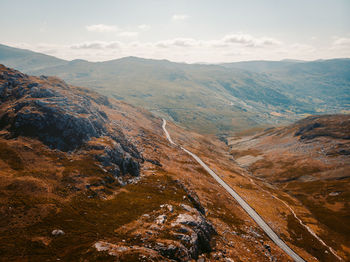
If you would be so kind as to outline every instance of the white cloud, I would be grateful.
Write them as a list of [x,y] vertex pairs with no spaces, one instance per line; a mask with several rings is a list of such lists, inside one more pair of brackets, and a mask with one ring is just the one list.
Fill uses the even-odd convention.
[[140,24],[142,25],[138,25],[138,28],[141,30],[145,31],[150,30],[151,26],[146,24]]
[[175,14],[172,16],[172,20],[177,21],[181,21],[185,20],[189,18],[189,16],[185,14]]
[[255,37],[251,35],[247,34],[230,34],[223,37],[223,38],[218,41],[213,41],[213,45],[215,46],[222,47],[234,44],[242,45],[248,47],[261,47],[274,46],[281,45],[281,41],[278,40],[273,38],[267,37]]
[[119,49],[122,45],[122,43],[117,41],[111,42],[95,41],[93,42],[85,42],[77,44],[71,45],[70,48],[73,49]]
[[350,45],[350,38],[338,37],[333,41],[333,46],[336,47],[341,47],[345,46],[349,47]]
[[100,24],[96,24],[94,25],[90,25],[86,26],[86,29],[91,32],[115,32],[119,30],[117,26],[113,25]]
[[117,35],[124,37],[136,37],[138,36],[138,32],[124,31],[125,32],[121,32]]
[[350,38],[344,37],[333,37],[332,46],[331,44],[330,51],[337,54],[337,57],[350,57]]
[[312,46],[307,44],[295,43],[291,45],[290,44],[290,48],[297,52],[304,52],[302,53],[310,52],[314,52],[315,50],[316,49]]
[[201,42],[191,38],[177,38],[169,40],[168,40],[156,42],[155,45],[155,46],[163,48],[178,47],[195,47],[200,45],[201,43]]
[[206,41],[202,40],[198,40],[191,38],[177,38],[161,41],[155,43],[156,46],[164,48],[175,47],[210,47],[223,48],[238,47],[261,48],[266,48],[279,46],[283,43],[276,39],[268,37],[254,37],[250,35],[246,34],[231,34],[223,37],[223,38],[216,40],[208,40]]

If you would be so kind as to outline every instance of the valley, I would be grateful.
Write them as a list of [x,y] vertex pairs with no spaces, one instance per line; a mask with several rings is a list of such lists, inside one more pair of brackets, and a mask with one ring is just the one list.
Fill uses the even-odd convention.
[[[1,71],[1,106],[0,110],[1,136],[0,172],[1,182],[1,253],[6,260],[37,259],[48,259],[75,260],[79,257],[89,260],[131,260],[149,257],[157,261],[171,260],[208,259],[230,260],[291,261],[290,257],[272,241],[231,196],[207,171],[211,170],[217,174],[216,179],[223,181],[247,203],[291,249],[305,261],[334,261],[335,257],[329,250],[330,245],[339,257],[347,258],[346,240],[342,246],[332,242],[334,231],[327,231],[327,236],[319,235],[328,245],[323,245],[292,215],[296,215],[315,232],[319,233],[316,225],[325,230],[323,222],[313,209],[297,195],[291,194],[291,188],[302,184],[288,185],[289,191],[276,187],[274,180],[265,180],[259,175],[252,175],[252,169],[243,166],[237,151],[242,148],[234,145],[235,138],[230,141],[231,153],[226,144],[211,135],[204,135],[188,130],[155,116],[143,109],[105,97],[87,89],[68,85],[60,79],[49,77],[32,77],[2,66]],[[342,140],[347,129],[335,128],[331,135]],[[174,141],[190,151],[185,151],[168,141]],[[346,143],[335,150],[347,152]],[[193,156],[205,165],[201,166],[194,160]],[[251,138],[240,138],[247,142]],[[168,136],[164,132],[165,123]],[[287,202],[288,206],[279,200]]]
[[[102,96],[89,90],[70,86],[57,78],[31,77],[1,66],[1,142],[0,179],[1,225],[0,252],[3,260],[76,260],[80,259],[112,261],[116,259],[124,261],[142,260],[147,257],[157,261],[200,259],[254,259],[268,261],[275,258],[284,261],[290,260],[273,242],[269,240],[219,185],[214,185],[209,176],[182,150],[169,146],[161,128],[162,120],[141,109]],[[227,162],[224,169],[231,174],[240,174]],[[177,127],[177,133],[190,137],[196,135]],[[217,150],[226,150],[222,142],[215,140]],[[202,145],[204,150],[213,143],[209,140]],[[71,132],[78,134],[84,129],[84,135],[73,137]],[[301,251],[304,256],[309,257],[306,251]],[[228,161],[225,157],[220,165]]]
[[[180,148],[183,150],[194,158],[212,177],[232,196],[249,215],[271,239],[295,261],[304,261],[303,259],[292,250],[291,250],[289,246],[285,244],[256,212],[230,187],[214,172],[197,156],[183,147]],[[166,121],[167,120],[163,119],[163,129],[169,142],[176,146],[176,144],[172,140],[166,128]]]
[[[107,92],[108,97],[95,91],[106,93],[95,82],[86,80],[93,88],[89,89],[68,84],[57,77],[28,75],[1,65],[0,72],[0,214],[3,219],[0,225],[0,252],[5,261],[11,260],[116,261],[214,261],[346,261],[349,257],[348,207],[349,133],[349,115],[341,114],[310,116],[294,123],[289,123],[305,114],[291,114],[283,120],[281,108],[288,106],[287,100],[271,107],[269,103],[276,103],[275,91],[283,93],[281,89],[263,89],[253,99],[248,96],[256,91],[246,89],[243,94],[229,98],[232,107],[237,102],[237,118],[225,127],[219,125],[226,110],[214,111],[205,107],[219,104],[209,96],[194,108],[192,99],[205,99],[197,95],[203,87],[179,89],[182,83],[171,86],[162,94],[154,87],[154,95],[139,97],[143,102],[157,94],[168,96],[172,103],[166,102],[161,108],[156,100],[164,101],[161,95],[151,102],[152,108],[130,97],[121,98]],[[170,73],[186,66],[186,74],[191,73],[191,83],[196,83],[195,76],[200,71],[206,75],[220,74],[232,65],[209,66],[187,65],[156,61],[141,61],[137,58],[126,58],[118,68],[126,70],[131,60],[135,69],[142,62],[148,74],[159,74],[159,62],[167,64]],[[339,102],[336,112],[347,110],[346,95]],[[229,96],[218,89],[212,95],[222,101]],[[118,92],[140,94],[140,90],[117,88]],[[252,76],[248,71],[240,71],[233,78],[238,79],[243,75]],[[188,96],[179,96],[180,103],[173,97],[182,92],[190,92]],[[186,114],[196,117],[196,112],[204,117],[189,119]],[[348,86],[338,90],[346,94]],[[314,96],[312,89],[308,88],[310,97]],[[235,113],[230,111],[227,116],[234,117]],[[205,116],[209,111],[215,118]],[[174,108],[182,114],[172,113]],[[37,65],[40,71],[46,67]],[[260,102],[252,102],[259,97]]]

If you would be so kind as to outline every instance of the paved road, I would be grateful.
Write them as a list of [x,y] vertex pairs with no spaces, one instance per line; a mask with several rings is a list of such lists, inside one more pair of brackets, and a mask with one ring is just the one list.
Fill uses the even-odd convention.
[[[295,261],[300,262],[305,261],[296,253],[284,242],[279,237],[265,221],[261,217],[257,212],[228,185],[213,171],[196,155],[188,150],[180,146],[181,149],[193,157],[212,177],[235,199],[248,214],[264,231],[271,239],[277,245]],[[174,145],[177,146],[173,141],[170,136],[170,135],[166,129],[166,121],[164,118],[162,127],[165,134],[169,142]]]

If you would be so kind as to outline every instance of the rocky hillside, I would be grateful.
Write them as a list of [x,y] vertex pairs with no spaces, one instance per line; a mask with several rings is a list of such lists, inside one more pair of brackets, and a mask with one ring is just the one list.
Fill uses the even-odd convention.
[[[191,158],[178,148],[170,146],[164,136],[161,126],[162,121],[144,110],[107,98],[87,89],[71,86],[54,77],[32,77],[0,65],[0,247],[1,261],[147,261],[188,261],[192,259],[229,261],[241,258],[267,261],[277,259],[288,262],[288,257],[268,239],[240,208]],[[207,141],[199,143],[208,154],[217,154],[215,150],[209,150],[212,142]],[[169,124],[173,131],[195,140],[195,136]],[[215,148],[224,152],[224,145],[216,140]],[[301,253],[308,258],[308,253],[301,248]],[[230,167],[226,163],[228,173],[233,174]],[[218,163],[230,161],[224,157]]]
[[[349,209],[350,189],[350,115],[326,115],[324,116],[311,116],[299,121],[292,125],[285,127],[268,129],[253,136],[245,137],[234,137],[229,140],[231,152],[238,164],[246,169],[253,177],[282,190],[295,199],[292,201],[288,198],[288,202],[292,207],[305,206],[311,213],[301,215],[325,242],[337,249],[349,259],[350,255],[348,251],[350,244]],[[312,223],[310,217],[315,219]],[[290,222],[290,227],[294,223]]]
[[[106,97],[82,88],[68,86],[65,82],[53,77],[32,77],[0,65],[0,209],[1,219],[0,226],[1,260],[33,260],[37,261],[62,259],[70,261],[83,257],[92,261],[106,257],[112,260],[131,260],[139,256],[152,257],[157,260],[176,259],[187,260],[211,251],[211,239],[217,233],[206,217],[204,210],[195,194],[190,192],[180,181],[175,181],[165,174],[140,180],[142,166],[157,168],[161,166],[157,159],[150,159],[142,144],[131,135],[132,130],[126,123],[131,123],[141,139],[147,139],[146,132],[132,122],[141,118],[154,120],[151,115],[121,103],[110,102]],[[164,188],[170,191],[158,193],[153,191]],[[188,195],[192,201],[186,201],[181,197]],[[177,195],[170,194],[173,190],[178,191]],[[163,235],[154,237],[152,232]],[[122,116],[133,120],[121,120]],[[108,237],[113,239],[112,243],[107,242]],[[170,225],[164,230],[165,222]]]
[[[107,98],[87,89],[68,85],[55,77],[35,77],[1,66],[0,73],[0,261],[129,261],[290,261],[289,257],[269,239],[229,194],[188,155],[178,147],[169,144],[162,130],[162,120],[145,111],[122,102]],[[307,261],[334,261],[334,256],[327,248],[314,242],[314,238],[292,215],[292,211],[270,194],[283,197],[284,193],[250,177],[248,171],[237,165],[227,151],[227,146],[216,138],[186,131],[168,121],[167,127],[173,139],[199,156],[253,207],[288,245]],[[338,243],[330,242],[343,258],[347,257]],[[301,212],[313,217],[303,206],[298,206],[296,213]],[[292,196],[290,201],[298,201]]]
[[106,113],[102,111],[102,107],[113,109],[107,98],[84,89],[70,87],[61,80],[43,76],[39,78],[31,77],[12,70],[8,70],[3,65],[0,69],[0,98],[1,102],[0,113],[0,124],[4,137],[11,139],[21,136],[35,138],[52,149],[56,149],[64,152],[78,150],[89,152],[97,151],[90,155],[107,168],[113,167],[113,173],[117,176],[128,175],[138,176],[140,163],[143,159],[135,145],[127,140],[120,126],[111,123]]

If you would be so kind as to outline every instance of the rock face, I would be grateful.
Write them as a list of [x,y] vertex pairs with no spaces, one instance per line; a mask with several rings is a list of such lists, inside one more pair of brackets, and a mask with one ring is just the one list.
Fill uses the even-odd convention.
[[[205,215],[200,212],[194,207],[182,203],[177,210],[174,210],[172,205],[166,204],[162,204],[159,210],[155,211],[150,214],[144,214],[137,220],[116,230],[123,235],[127,235],[131,239],[135,239],[135,245],[127,248],[128,252],[135,252],[138,250],[146,248],[152,252],[156,251],[161,256],[163,261],[189,261],[193,259],[198,259],[199,255],[212,252],[213,238],[216,233],[216,231],[210,222],[206,219]],[[121,256],[126,250],[119,248],[126,245],[122,242],[104,244],[101,249],[101,241],[95,243],[94,247],[99,251],[107,251],[108,253],[117,257]]]
[[295,136],[300,136],[300,140],[310,140],[319,137],[326,137],[338,139],[346,139],[346,140],[350,139],[350,115],[325,115],[323,116],[311,116],[299,121],[295,125],[299,128],[295,134]]
[[211,224],[196,210],[192,209],[192,214],[185,213],[179,214],[175,221],[172,225],[175,227],[180,227],[175,230],[179,233],[175,235],[183,241],[189,243],[190,245],[188,252],[191,258],[198,258],[198,254],[209,252],[211,251],[211,244],[210,244],[212,236],[215,232],[215,231]]
[[322,150],[325,154],[329,156],[350,155],[350,115],[324,115],[322,116],[311,116],[297,122],[293,125],[297,128],[297,130],[294,135],[297,136],[302,143],[311,143],[322,140],[322,142],[324,145]]
[[[107,98],[86,89],[69,86],[64,82],[56,78],[41,76],[40,78],[28,76],[0,65],[0,129],[7,130],[9,138],[24,136],[35,138],[53,149],[64,151],[73,151],[83,148],[92,150],[97,148],[104,153],[96,155],[96,159],[106,166],[113,166],[113,172],[115,176],[126,174],[134,176],[139,176],[141,156],[136,147],[126,139],[122,131],[116,124],[111,122],[103,108],[112,107]],[[106,137],[110,141],[110,145],[102,144],[87,147],[86,144],[90,139]]]
[[182,183],[180,181],[176,181],[179,186],[183,188],[183,189],[186,193],[188,198],[196,209],[203,215],[205,215],[205,210],[203,206],[202,206],[196,193],[188,188]]
[[[139,162],[133,160],[136,159],[143,159],[135,147],[131,143],[126,147],[121,146],[121,144],[114,141],[118,139],[115,138],[112,142],[111,146],[102,147],[104,151],[100,154],[96,154],[96,159],[101,162],[103,166],[107,167],[111,167],[110,171],[116,176],[118,176],[121,174],[130,174],[133,176],[138,176],[140,171],[140,167]],[[122,142],[127,143],[126,140]]]
[[54,82],[47,78],[42,77],[40,82],[35,82],[27,76],[13,71],[6,71],[0,74],[1,83],[0,88],[0,98],[2,103],[12,102],[12,107],[7,109],[3,112],[0,120],[2,128],[6,127],[15,136],[21,135],[35,137],[39,138],[42,142],[53,148],[65,151],[72,150],[80,146],[86,141],[92,137],[99,137],[107,133],[105,123],[108,119],[106,115],[100,113],[98,109],[87,96],[79,95],[74,92],[63,82],[57,80]]

